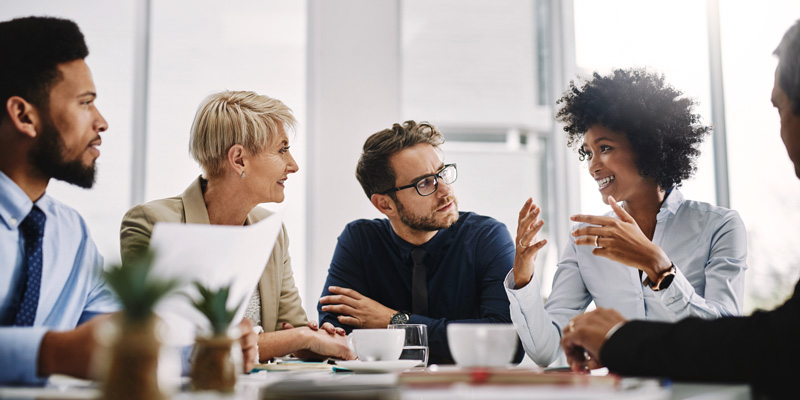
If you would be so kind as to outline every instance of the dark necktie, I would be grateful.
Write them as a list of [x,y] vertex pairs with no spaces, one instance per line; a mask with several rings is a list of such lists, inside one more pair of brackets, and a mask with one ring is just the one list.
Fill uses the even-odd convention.
[[412,249],[411,254],[414,265],[412,279],[412,314],[427,316],[428,312],[427,274],[426,267],[424,263],[424,259],[428,252],[421,247]]
[[32,210],[19,226],[20,232],[25,241],[24,248],[24,258],[25,272],[26,276],[24,289],[14,323],[15,326],[32,326],[35,319],[38,305],[42,273],[42,250],[43,236],[46,217],[42,211],[35,205]]

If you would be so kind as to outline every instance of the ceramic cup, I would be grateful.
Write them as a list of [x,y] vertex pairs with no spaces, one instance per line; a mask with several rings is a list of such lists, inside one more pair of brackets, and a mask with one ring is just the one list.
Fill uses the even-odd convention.
[[513,324],[470,324],[455,323],[447,325],[447,334],[450,351],[457,365],[465,367],[489,367],[506,366],[512,361],[517,347],[517,334]]
[[405,331],[394,329],[354,329],[347,338],[348,344],[351,349],[358,357],[362,361],[394,361],[398,359],[403,349],[405,338]]

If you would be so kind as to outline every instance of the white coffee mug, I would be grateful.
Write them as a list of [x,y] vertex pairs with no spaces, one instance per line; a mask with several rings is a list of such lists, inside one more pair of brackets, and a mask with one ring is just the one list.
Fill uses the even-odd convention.
[[358,356],[359,360],[366,361],[391,361],[398,360],[403,348],[405,337],[405,331],[393,329],[354,329],[347,338],[348,345],[353,352]]
[[517,334],[513,324],[480,324],[455,323],[447,325],[447,334],[449,346],[453,358],[459,366],[471,367],[476,366],[490,367],[505,366],[512,362],[517,346]]

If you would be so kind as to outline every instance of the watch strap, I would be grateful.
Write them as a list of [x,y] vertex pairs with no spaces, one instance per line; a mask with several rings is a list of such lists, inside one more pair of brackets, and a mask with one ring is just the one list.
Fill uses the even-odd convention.
[[676,268],[673,262],[670,268],[663,273],[656,282],[650,280],[649,276],[644,280],[643,284],[650,288],[654,291],[658,291],[666,289],[670,286],[676,274]]

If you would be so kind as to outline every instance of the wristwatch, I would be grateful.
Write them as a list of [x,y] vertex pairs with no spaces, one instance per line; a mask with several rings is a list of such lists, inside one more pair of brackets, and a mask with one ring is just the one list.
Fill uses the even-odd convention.
[[390,324],[407,324],[411,314],[405,311],[399,311],[392,316],[390,320]]
[[669,287],[673,280],[676,275],[676,268],[673,262],[670,268],[661,275],[656,282],[652,282],[648,276],[643,283],[654,291],[658,291],[663,290]]

